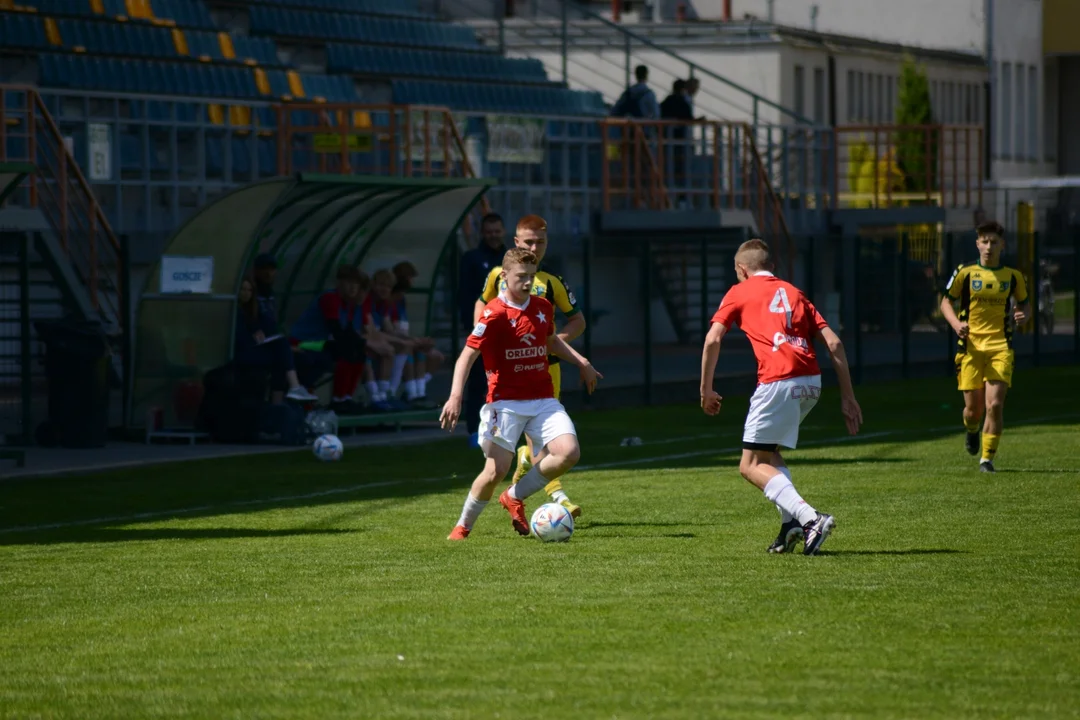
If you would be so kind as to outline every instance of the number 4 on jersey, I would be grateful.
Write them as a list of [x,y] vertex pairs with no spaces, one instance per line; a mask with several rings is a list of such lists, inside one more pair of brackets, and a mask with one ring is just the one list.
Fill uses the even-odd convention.
[[782,313],[786,314],[786,325],[790,330],[792,321],[792,308],[785,288],[781,287],[777,291],[772,300],[769,306],[770,313]]

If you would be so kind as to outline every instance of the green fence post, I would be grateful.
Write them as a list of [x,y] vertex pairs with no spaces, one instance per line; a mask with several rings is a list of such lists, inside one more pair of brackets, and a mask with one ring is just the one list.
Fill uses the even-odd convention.
[[856,235],[853,243],[854,259],[854,266],[852,296],[852,301],[855,305],[854,318],[854,348],[855,362],[854,369],[855,383],[861,383],[863,364],[861,319],[859,310],[860,276],[860,267],[861,237]]
[[[583,311],[586,318],[586,326],[583,339],[584,356],[592,362],[592,342],[591,338],[594,318],[592,314],[591,297],[591,239],[587,234],[582,240],[583,283],[582,294]],[[592,399],[587,389],[582,388],[584,405],[591,405]]]
[[702,341],[707,336],[711,323],[711,317],[709,313],[708,290],[708,238],[703,236],[701,244],[700,262],[701,272],[701,286],[700,291],[701,313]]
[[456,359],[459,352],[458,344],[459,338],[459,315],[460,309],[458,279],[459,263],[459,249],[457,239],[453,238],[449,257],[451,312],[451,357]]
[[25,233],[20,245],[19,266],[20,300],[19,308],[20,318],[20,337],[21,415],[21,443],[29,445],[33,436],[32,423],[32,404],[33,400],[32,383],[31,331],[30,262],[31,234]]
[[1074,350],[1075,357],[1080,361],[1080,229],[1074,233],[1073,254],[1073,280],[1074,288],[1073,292]]
[[1040,262],[1040,234],[1036,231],[1032,236],[1033,250],[1032,275],[1029,281],[1029,302],[1033,307],[1033,330],[1034,334],[1033,343],[1034,364],[1036,367],[1040,366],[1041,343],[1040,339],[1041,331],[1041,321],[1039,303],[1040,289],[1039,284],[1041,279]]
[[909,299],[908,295],[910,290],[909,269],[909,241],[908,234],[903,232],[900,239],[900,285],[901,289],[900,298],[901,344],[902,368],[902,376],[905,380],[909,377],[910,351],[910,319]]
[[652,379],[651,312],[652,297],[651,280],[651,240],[645,240],[642,255],[642,276],[643,296],[645,304],[644,313],[644,379],[645,385],[644,400],[646,405],[652,405]]
[[[953,235],[951,232],[946,234],[945,259],[945,271],[950,278],[954,269],[953,252]],[[953,344],[952,329],[946,321],[944,334],[946,339],[946,358],[948,359],[947,368],[952,367]],[[939,290],[944,291],[944,284],[939,284]],[[952,373],[951,369],[948,372]]]
[[130,264],[130,243],[128,234],[123,234],[119,236],[120,248],[121,277],[123,285],[120,298],[121,302],[122,328],[121,326],[122,350],[121,364],[122,368],[122,408],[123,426],[125,430],[131,426],[132,370],[134,358],[134,330],[132,326],[132,282]]

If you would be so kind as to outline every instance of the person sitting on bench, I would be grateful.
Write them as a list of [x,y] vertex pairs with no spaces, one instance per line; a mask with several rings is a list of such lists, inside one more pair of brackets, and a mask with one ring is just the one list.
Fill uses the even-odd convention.
[[285,397],[302,403],[318,399],[300,384],[293,360],[293,351],[283,335],[278,334],[274,318],[261,307],[256,294],[256,284],[254,278],[246,277],[242,280],[238,300],[238,313],[235,329],[233,360],[238,367],[269,369],[270,375],[271,403],[280,404]]

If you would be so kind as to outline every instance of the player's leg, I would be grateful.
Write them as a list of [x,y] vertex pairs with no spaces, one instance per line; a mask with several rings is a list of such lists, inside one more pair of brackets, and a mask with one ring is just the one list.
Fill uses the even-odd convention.
[[[575,519],[581,516],[582,511],[581,507],[573,503],[568,497],[562,484],[560,475],[551,478],[544,490],[553,500],[567,509]],[[561,362],[550,366],[549,370],[553,383],[555,400],[561,401]],[[534,464],[539,461],[534,452],[532,460]]]
[[[798,543],[804,539],[804,533],[803,528],[793,516],[783,508],[777,507],[781,517],[781,526],[777,537],[771,545],[767,548],[767,552],[776,554],[793,552]],[[792,477],[789,469],[779,450],[772,455],[771,464],[790,481]]]
[[481,413],[487,391],[487,380],[482,357],[479,357],[473,365],[466,382],[464,410],[467,430],[469,434],[469,447],[479,447],[479,430],[481,423]]
[[[481,409],[479,431],[481,439],[480,443],[485,455],[485,466],[472,485],[457,524],[448,538],[452,540],[463,540],[468,536],[475,522],[493,495],[495,489],[510,469],[514,457],[513,448],[523,428],[523,423],[516,420],[512,414],[503,412],[504,406],[487,404]],[[524,534],[528,534],[526,521]],[[514,526],[518,529],[516,520]]]
[[525,433],[531,440],[532,446],[541,448],[535,462],[527,473],[499,499],[513,513],[519,510],[521,519],[525,520],[523,500],[548,485],[551,479],[565,474],[577,463],[580,453],[574,425],[562,405],[554,399],[534,401],[530,410],[530,418],[524,428]]
[[786,511],[802,528],[805,536],[804,554],[815,555],[836,524],[831,515],[820,513],[805,501],[795,488],[790,478],[775,465],[780,446],[795,447],[797,443],[799,424],[816,402],[820,389],[820,381],[799,378],[760,385],[752,396],[743,436],[744,447],[739,471],[745,479],[763,492],[781,511],[782,519]]
[[987,360],[985,371],[985,405],[986,409],[981,448],[980,469],[984,472],[995,472],[993,462],[1003,430],[1003,412],[1005,400],[1011,384],[1015,360],[1014,351],[1010,349],[995,353]]
[[971,455],[976,455],[979,451],[979,430],[982,423],[984,411],[984,385],[982,355],[974,351],[956,355],[956,364],[959,390],[963,393],[964,400],[963,421],[966,433],[965,438],[965,449]]

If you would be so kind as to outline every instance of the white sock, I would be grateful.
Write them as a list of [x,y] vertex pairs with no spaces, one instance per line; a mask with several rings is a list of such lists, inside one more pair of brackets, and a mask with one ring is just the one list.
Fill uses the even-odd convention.
[[426,397],[426,387],[428,380],[425,378],[420,378],[415,380],[417,389],[417,397]]
[[345,402],[351,400],[351,398],[347,396],[343,397],[339,397],[335,396],[332,398],[332,402],[336,403],[341,402]]
[[430,372],[426,372],[423,377],[423,380],[425,383],[430,382],[431,378],[432,380],[432,375]]
[[510,496],[519,500],[523,500],[542,489],[549,481],[541,475],[537,466],[533,466],[518,482],[510,487],[509,492]]
[[778,474],[771,479],[764,489],[765,496],[771,501],[797,519],[800,525],[805,525],[817,518],[817,511],[801,497],[789,479],[784,474]]
[[469,494],[464,504],[462,513],[457,524],[471,530],[473,525],[488,503],[490,501],[483,501],[474,498]]
[[556,502],[560,502],[565,501],[569,502],[569,499],[565,492],[561,490],[556,490],[550,495]]
[[365,383],[365,387],[369,401],[374,402],[378,401],[379,392],[377,383],[373,381],[369,381]]
[[417,389],[417,380],[409,380],[405,382],[406,396],[409,401],[421,396]]
[[385,397],[390,391],[390,382],[387,380],[380,380],[377,385],[379,393]]
[[389,381],[389,390],[394,394],[396,394],[401,384],[404,369],[410,359],[408,355],[400,354],[395,356],[392,368],[391,377]]
[[[781,520],[782,524],[786,524],[792,519],[792,515],[783,508],[778,506],[777,506],[781,516]],[[779,472],[785,476],[790,482],[792,478],[789,468],[785,466],[778,468]]]

